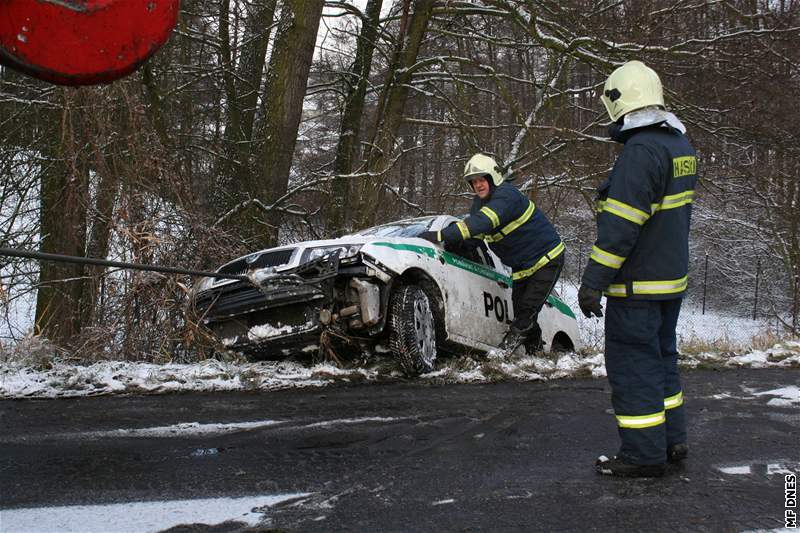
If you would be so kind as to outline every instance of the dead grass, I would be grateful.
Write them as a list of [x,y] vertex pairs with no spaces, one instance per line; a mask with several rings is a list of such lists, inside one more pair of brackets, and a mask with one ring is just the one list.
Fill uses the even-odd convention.
[[687,355],[699,355],[703,353],[734,353],[746,350],[746,346],[731,340],[725,335],[714,340],[703,339],[694,335],[679,344],[679,353]]
[[753,349],[766,350],[776,345],[793,339],[792,335],[785,335],[781,336],[772,331],[768,331],[761,334],[754,336],[751,341],[751,346]]
[[0,362],[23,368],[32,368],[38,370],[47,370],[52,368],[55,361],[62,359],[66,356],[66,352],[60,349],[44,337],[37,335],[30,335],[11,345],[6,345],[0,344]]
[[694,335],[688,339],[679,343],[679,349],[680,353],[690,355],[698,355],[704,353],[716,353],[723,354],[744,353],[753,350],[760,350],[764,351],[784,342],[796,339],[791,335],[779,335],[772,331],[765,331],[744,342],[738,342],[732,341],[726,334],[714,340],[702,339]]

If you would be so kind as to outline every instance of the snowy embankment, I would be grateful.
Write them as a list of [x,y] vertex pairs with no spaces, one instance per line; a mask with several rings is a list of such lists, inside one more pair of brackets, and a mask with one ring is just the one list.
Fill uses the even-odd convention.
[[[766,340],[782,334],[779,326],[765,318],[752,319],[744,316],[739,316],[702,309],[702,305],[684,300],[676,329],[679,346],[693,345],[702,347],[706,346],[727,351],[745,351],[758,339],[765,339],[760,344],[764,344]],[[604,326],[602,318],[586,318],[580,313],[577,298],[578,286],[571,282],[557,284],[562,299],[576,312],[582,344],[591,349],[602,350],[604,341]],[[791,322],[791,317],[787,317],[787,322]],[[605,309],[605,298],[602,303]]]
[[[89,396],[111,394],[163,393],[195,391],[257,391],[307,387],[321,387],[337,383],[386,382],[404,379],[389,356],[381,356],[371,363],[355,368],[340,368],[328,363],[310,365],[292,361],[249,363],[231,363],[213,360],[192,364],[160,364],[128,362],[100,362],[87,366],[54,362],[48,370],[38,370],[20,363],[0,362],[0,398],[48,398]],[[455,383],[482,383],[506,380],[545,380],[578,377],[603,377],[605,372],[602,354],[583,355],[572,353],[554,357],[513,356],[505,360],[462,357],[441,360],[435,371],[419,377],[420,381],[434,384]],[[685,367],[758,368],[775,367],[800,368],[800,342],[793,341],[776,344],[767,350],[752,350],[739,353],[703,353],[682,356],[681,365]]]

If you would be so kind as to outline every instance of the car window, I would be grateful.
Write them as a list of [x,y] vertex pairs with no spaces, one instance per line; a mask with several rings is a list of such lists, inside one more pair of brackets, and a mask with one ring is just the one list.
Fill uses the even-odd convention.
[[484,241],[475,239],[474,239],[454,245],[445,245],[445,250],[470,261],[490,267],[495,270],[495,265],[488,251]]
[[406,223],[395,223],[372,227],[360,231],[352,235],[361,236],[390,237],[415,237],[428,230],[433,218],[426,220],[417,220]]

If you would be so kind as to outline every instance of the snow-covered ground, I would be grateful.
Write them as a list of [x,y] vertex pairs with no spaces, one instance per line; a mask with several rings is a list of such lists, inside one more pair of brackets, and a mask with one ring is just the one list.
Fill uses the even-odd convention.
[[[710,311],[703,312],[702,307],[687,301],[682,306],[677,327],[679,345],[693,344],[722,346],[739,350],[751,348],[754,339],[765,338],[773,332],[774,326],[764,319],[753,320],[747,317],[728,315]],[[577,295],[578,287],[570,282],[558,282],[557,287],[563,299],[576,313],[583,344],[589,348],[602,349],[604,340],[603,318],[585,318],[579,310]],[[605,298],[602,305],[605,307]]]
[[[387,354],[356,368],[340,368],[328,363],[309,365],[289,360],[277,362],[235,363],[210,360],[194,364],[159,364],[128,362],[100,362],[86,366],[56,362],[47,370],[36,369],[21,362],[0,362],[0,398],[47,398],[88,396],[112,394],[161,393],[193,391],[222,391],[275,390],[304,387],[321,387],[336,383],[392,381],[405,379]],[[439,384],[450,383],[480,383],[507,380],[547,380],[574,377],[605,377],[603,355],[597,353],[585,355],[570,353],[551,358],[514,355],[507,359],[479,359],[465,356],[440,360],[435,371],[417,378],[424,382]],[[779,367],[800,368],[800,342],[789,341],[777,344],[766,350],[751,350],[740,353],[710,352],[682,356],[681,363],[684,367],[710,366],[756,368]],[[797,398],[797,390],[784,392]]]
[[308,493],[292,493],[288,494],[225,498],[122,503],[101,505],[86,505],[2,510],[3,531],[16,532],[100,532],[104,531],[127,532],[161,531],[185,524],[219,524],[229,521],[237,521],[249,526],[263,525],[264,515],[271,506],[284,502],[301,499],[309,495]]
[[[198,391],[276,390],[303,387],[322,387],[339,382],[373,382],[405,379],[388,353],[381,353],[358,367],[340,368],[330,363],[310,364],[291,360],[254,363],[211,360],[193,364],[159,364],[132,362],[108,361],[85,365],[66,363],[36,354],[52,353],[45,341],[35,337],[26,339],[13,347],[0,351],[0,398],[41,398],[72,397],[111,394],[160,393]],[[770,337],[768,325],[758,321],[709,313],[704,314],[696,307],[685,303],[678,325],[679,346],[683,346],[681,364],[686,367],[706,366],[760,368],[771,367],[800,367],[800,341],[764,343]],[[574,377],[605,376],[603,357],[603,319],[587,319],[577,312],[584,350],[579,353],[562,354],[558,357],[513,356],[505,360],[463,357],[439,360],[435,371],[417,378],[428,383],[477,383],[507,380],[545,380]],[[577,288],[566,282],[563,286],[563,299],[577,311]]]

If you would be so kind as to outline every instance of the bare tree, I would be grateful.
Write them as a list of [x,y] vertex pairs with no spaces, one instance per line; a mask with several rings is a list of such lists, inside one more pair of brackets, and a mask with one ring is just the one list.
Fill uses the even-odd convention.
[[[470,196],[459,176],[464,160],[478,150],[492,154],[557,225],[575,256],[592,241],[594,188],[607,175],[617,147],[604,134],[607,118],[596,96],[607,74],[626,60],[641,59],[662,76],[668,105],[685,123],[700,156],[701,180],[694,211],[693,256],[709,256],[710,299],[718,304],[751,312],[756,274],[762,276],[760,312],[771,312],[792,327],[800,268],[797,113],[794,98],[800,88],[800,6],[795,2],[740,1],[486,0],[393,2],[388,16],[380,19],[381,0],[369,0],[363,13],[347,1],[184,0],[179,25],[169,44],[138,74],[104,89],[61,91],[0,70],[0,240],[15,246],[205,268],[262,245],[320,235],[421,213],[464,212]],[[49,264],[14,260],[0,265],[0,310],[7,315],[40,287],[38,319],[45,333],[62,342],[85,343],[93,334],[100,353],[110,346],[133,357],[164,358],[170,353],[190,354],[199,344],[181,307],[189,280],[170,280],[102,269],[65,269]],[[690,281],[697,285],[705,261],[694,261]],[[332,38],[316,39],[321,19]]]
[[[266,98],[266,114],[260,129],[264,140],[264,146],[257,160],[257,178],[253,184],[253,197],[262,199],[267,206],[273,207],[287,193],[292,162],[316,37],[323,6],[323,0],[287,0],[282,9],[280,22],[277,31],[275,46],[270,62],[265,92]],[[256,244],[273,244],[277,242],[280,215],[273,212],[269,215],[266,225],[258,224],[248,227]]]
[[344,176],[353,172],[353,162],[356,156],[363,117],[367,87],[371,70],[373,54],[377,44],[382,0],[369,0],[363,18],[354,60],[345,80],[346,92],[333,168],[334,178],[331,188],[328,219],[331,227],[329,229],[335,232],[343,228],[345,214],[349,211],[351,194],[350,179]]
[[376,221],[381,198],[386,177],[385,173],[391,168],[393,159],[397,157],[397,134],[401,124],[411,81],[415,64],[433,11],[434,0],[419,0],[414,3],[413,13],[409,16],[409,0],[404,0],[403,10],[395,55],[387,72],[385,81],[378,101],[373,139],[365,154],[366,164],[370,179],[363,181],[357,213],[362,224]]

